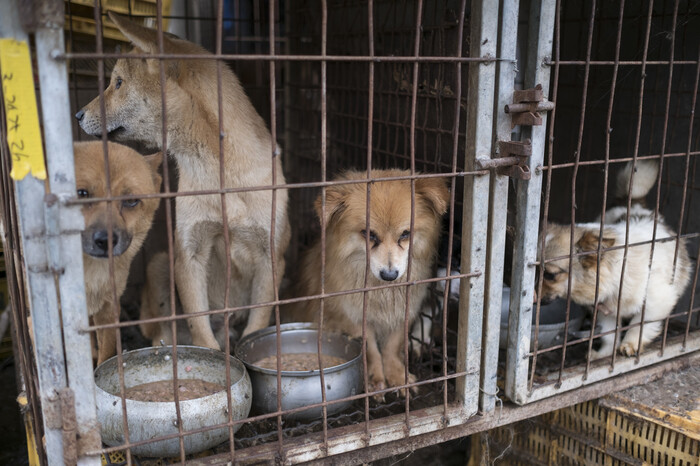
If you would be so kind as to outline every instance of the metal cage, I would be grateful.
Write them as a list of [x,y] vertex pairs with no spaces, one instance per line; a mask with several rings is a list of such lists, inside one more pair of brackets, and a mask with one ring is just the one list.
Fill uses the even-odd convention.
[[[5,1],[0,8],[0,37],[28,42],[34,62],[49,181],[29,177],[16,181],[11,176],[13,148],[4,141],[11,131],[13,88],[3,86],[1,191],[5,249],[20,367],[37,437],[45,439],[41,460],[48,464],[114,462],[138,463],[131,450],[165,438],[179,441],[178,461],[193,464],[326,461],[363,462],[460,437],[578,403],[698,361],[700,319],[696,300],[700,235],[697,190],[700,131],[694,116],[698,105],[700,11],[692,1],[600,2],[538,1],[306,0],[302,1],[202,0],[46,1],[29,8],[24,2]],[[234,420],[229,396],[226,422],[184,429],[180,401],[175,401],[174,433],[145,440],[129,440],[124,351],[151,345],[138,329],[143,323],[168,329],[177,348],[190,342],[174,276],[177,204],[187,198],[216,197],[223,211],[234,196],[265,192],[273,201],[268,223],[275,232],[278,200],[287,196],[292,239],[282,258],[271,252],[271,268],[286,260],[286,279],[273,283],[274,295],[266,301],[234,303],[228,293],[223,303],[198,313],[223,328],[223,350],[232,350],[242,328],[229,326],[230,318],[252,309],[271,306],[273,334],[280,340],[285,306],[302,301],[403,286],[408,296],[402,328],[401,358],[407,367],[402,385],[374,390],[369,387],[367,299],[364,304],[361,342],[364,389],[346,398],[347,409],[332,415],[321,369],[318,419],[301,421],[289,416],[301,411],[281,409],[281,372],[277,371],[277,409]],[[223,142],[227,109],[222,94],[222,67],[232,68],[270,132],[269,164],[272,182],[228,187],[221,172],[215,189],[180,191],[178,156],[171,151],[162,168],[163,190],[150,196],[161,202],[148,238],[132,263],[127,288],[119,298],[112,276],[113,307],[119,317],[102,325],[88,320],[81,249],[82,207],[91,203],[76,196],[72,141],[90,139],[70,116],[99,95],[103,122],[107,111],[105,91],[116,60],[156,60],[162,99],[159,114],[167,114],[166,66],[175,61],[201,60],[217,63],[217,109],[210,114],[214,137]],[[647,199],[656,226],[665,220],[678,234],[645,242],[653,246],[670,241],[686,246],[692,265],[690,284],[665,322],[660,337],[637,356],[591,357],[603,335],[596,333],[597,305],[585,311],[589,329],[570,334],[576,297],[569,291],[564,297],[566,313],[553,344],[542,345],[542,289],[546,265],[563,258],[542,256],[549,224],[555,220],[571,227],[592,221],[612,204],[613,176],[624,164],[657,159],[661,170]],[[314,208],[314,199],[327,206],[327,190],[341,184],[334,177],[350,168],[365,171],[367,177],[352,182],[367,188],[382,181],[408,180],[411,186],[411,226],[416,218],[416,183],[440,178],[451,189],[433,274],[419,281],[409,276],[402,282],[346,291],[296,297],[291,290],[299,275],[304,249],[327,237]],[[117,390],[125,436],[118,445],[106,446],[100,440],[90,336],[101,330],[116,331]],[[139,306],[149,263],[159,251],[168,257],[167,303],[159,316],[140,317]],[[129,42],[106,14],[113,11],[156,30],[156,52],[128,56]],[[228,432],[226,441],[196,456],[186,453],[185,438],[223,428]],[[170,54],[163,46],[170,33],[207,48],[209,55]],[[430,290],[417,319],[409,321],[410,292],[425,284]],[[231,278],[231,251],[237,241],[222,233],[227,262],[216,273]],[[171,116],[162,121],[161,151],[169,152]],[[374,171],[387,168],[407,169],[407,175],[383,180]],[[618,312],[616,340],[636,325],[625,322]],[[610,251],[641,247],[627,238]],[[104,164],[108,164],[107,126],[103,124]],[[285,180],[278,180],[274,166],[281,157]],[[214,155],[223,171],[224,142]],[[587,254],[569,248],[569,263]],[[114,204],[124,199],[109,195],[97,200]],[[633,208],[629,190],[620,205]],[[179,367],[176,348],[171,367]],[[609,252],[600,242],[596,254]],[[316,342],[322,348],[323,326]]]

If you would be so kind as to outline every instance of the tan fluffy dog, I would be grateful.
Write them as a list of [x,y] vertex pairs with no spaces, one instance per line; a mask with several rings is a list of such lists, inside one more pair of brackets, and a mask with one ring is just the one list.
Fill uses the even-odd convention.
[[[627,221],[627,207],[615,207],[606,212],[602,237],[600,235],[600,221],[576,224],[574,231],[574,252],[590,252],[591,254],[576,256],[571,265],[571,298],[576,304],[592,307],[596,304],[596,283],[598,283],[598,321],[604,333],[616,330],[618,308],[621,319],[630,319],[630,324],[640,324],[642,316],[641,311],[645,307],[645,321],[639,346],[640,326],[632,327],[618,343],[620,352],[628,356],[634,355],[660,334],[664,319],[670,314],[689,283],[691,263],[684,240],[681,240],[677,261],[674,268],[676,241],[657,242],[654,246],[653,262],[650,267],[651,241],[654,237],[654,213],[638,204],[634,204]],[[569,258],[546,263],[542,288],[542,300],[547,301],[560,297],[566,298],[569,290]],[[567,257],[570,253],[571,226],[550,224],[547,228],[544,252],[544,258]],[[640,161],[635,171],[634,185],[631,191],[634,200],[641,200],[654,185],[658,168],[656,161]],[[597,358],[612,355],[615,333],[601,337],[602,346],[591,355]],[[656,239],[674,238],[677,233],[659,216],[656,228]],[[618,176],[618,192],[626,194],[632,169],[630,163]],[[622,248],[601,252],[599,272],[596,250],[600,241],[603,249],[624,246],[628,228],[630,247],[627,252]],[[628,257],[623,275],[622,264],[625,253]],[[623,276],[621,299],[620,294],[621,275]]]
[[[128,147],[109,142],[108,150],[111,196],[135,196],[124,200],[83,204],[81,208],[85,221],[85,229],[82,234],[83,261],[88,312],[97,326],[117,322],[120,307],[118,301],[125,288],[132,260],[140,249],[151,227],[154,215],[159,203],[157,198],[139,199],[139,195],[159,193],[161,178],[157,171],[162,161],[162,154],[143,157]],[[74,143],[77,195],[82,199],[108,197],[102,141]],[[98,364],[116,353],[116,332],[112,330],[97,330]],[[110,211],[111,215],[112,246],[115,296],[113,292],[108,255]]]
[[[206,58],[207,52],[195,44],[166,35],[163,39],[165,53],[198,56],[202,59],[164,60],[168,152],[176,161],[179,172],[179,192],[188,192],[220,189],[222,177],[224,189],[272,185],[274,169],[277,184],[285,183],[278,148],[273,159],[272,152],[274,145],[265,123],[255,110],[236,77],[225,65],[221,66],[223,133],[219,129],[219,111],[216,60]],[[287,213],[287,194],[285,190],[277,191],[274,213],[272,190],[230,193],[226,195],[226,227],[222,215],[221,195],[194,195],[178,197],[176,203],[175,280],[184,311],[190,314],[224,307],[226,267],[227,261],[224,244],[224,232],[228,229],[231,262],[230,305],[247,305],[273,301],[275,296],[274,282],[279,285],[285,266],[284,254],[290,235]],[[104,96],[108,137],[145,149],[161,149],[163,122],[159,62],[154,59],[123,59],[116,63]],[[109,14],[119,29],[135,46],[133,53],[158,53],[157,32],[117,16]],[[219,348],[207,315],[188,319],[194,345]],[[97,97],[76,115],[83,130],[92,135],[101,135],[100,101]],[[243,334],[268,326],[272,307],[264,305],[251,311]],[[220,175],[220,133],[223,140],[223,173]],[[271,267],[273,250],[276,268]]]
[[[441,217],[446,212],[449,194],[443,179],[423,178],[415,181],[415,225],[411,232],[411,181],[373,182],[370,186],[370,217],[369,230],[366,225],[366,209],[367,187],[364,183],[336,185],[327,188],[325,219],[326,236],[325,291],[329,293],[364,288],[366,265],[366,239],[369,239],[370,272],[365,283],[369,288],[406,281],[409,258],[409,242],[412,238],[411,280],[423,280],[432,276],[441,226]],[[370,388],[376,390],[405,384],[405,369],[402,350],[406,305],[406,286],[397,286],[369,292],[367,312],[367,351]],[[324,324],[326,329],[340,331],[354,337],[362,336],[363,293],[359,292],[325,299]],[[319,240],[304,256],[297,296],[307,296],[321,294],[321,244]],[[408,313],[409,325],[418,314],[428,289],[427,283],[412,286]],[[294,306],[293,315],[310,321],[318,319],[319,300],[300,302]],[[373,178],[396,177],[410,175],[409,171],[391,170],[372,170]],[[343,174],[336,180],[364,180],[367,173],[350,171]],[[323,207],[319,196],[315,206],[320,219]],[[409,384],[416,381],[415,375],[409,374]]]

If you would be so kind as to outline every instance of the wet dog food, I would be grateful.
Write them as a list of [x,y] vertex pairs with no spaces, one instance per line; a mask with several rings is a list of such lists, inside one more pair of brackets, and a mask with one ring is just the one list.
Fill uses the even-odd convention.
[[[319,369],[318,358],[318,353],[288,353],[281,355],[281,369],[284,371],[310,371]],[[277,355],[271,355],[254,363],[254,365],[262,368],[276,370],[277,368]],[[322,359],[324,369],[336,366],[347,362],[345,359],[323,354]]]
[[[125,394],[125,398],[137,401],[156,402],[170,402],[174,401],[173,385],[173,379],[146,383],[131,387],[126,389]],[[197,379],[178,379],[178,396],[180,401],[195,399],[210,395],[226,389],[223,386],[213,383]]]

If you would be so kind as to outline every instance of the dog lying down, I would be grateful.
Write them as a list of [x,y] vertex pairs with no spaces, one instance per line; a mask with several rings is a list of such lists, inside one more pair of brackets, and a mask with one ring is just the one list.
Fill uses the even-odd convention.
[[[447,209],[449,193],[443,178],[422,178],[415,181],[415,220],[411,230],[411,184],[409,180],[371,182],[370,187],[369,228],[366,219],[367,185],[363,183],[335,185],[326,188],[325,217],[320,195],[314,206],[319,217],[325,219],[326,238],[325,253],[325,292],[329,293],[406,282],[410,262],[410,280],[422,280],[432,277],[441,226],[441,218]],[[395,286],[368,292],[366,319],[367,352],[370,390],[379,390],[405,384],[405,369],[403,352],[407,286]],[[339,331],[354,337],[362,337],[364,293],[358,292],[324,299],[324,328],[330,331]],[[313,296],[321,293],[321,244],[319,240],[304,254],[296,296]],[[293,304],[289,316],[297,320],[318,321],[320,306],[319,299]],[[411,287],[408,316],[409,326],[417,316],[428,291],[428,284],[419,284]],[[372,170],[373,178],[397,177],[410,175],[410,171],[392,170]],[[359,181],[366,179],[366,172],[347,171],[335,180]],[[369,241],[369,274],[366,278],[366,247]],[[416,382],[416,377],[409,373],[408,383]],[[413,248],[409,259],[409,242]]]
[[[88,313],[96,326],[117,322],[120,307],[119,299],[125,289],[132,260],[140,249],[152,225],[154,215],[159,203],[158,198],[140,199],[140,195],[154,194],[160,191],[161,178],[157,171],[162,161],[161,153],[144,157],[128,147],[108,142],[108,152],[111,196],[134,196],[126,199],[109,202],[86,203],[80,207],[85,221],[85,229],[82,233],[83,262]],[[82,199],[107,197],[107,181],[102,141],[91,141],[74,143],[77,196]],[[116,354],[116,330],[97,330],[98,364]],[[110,211],[111,215],[112,248],[115,296],[113,292],[108,255],[109,241]]]
[[[603,231],[600,236],[600,219],[590,223],[576,224],[574,231],[574,252],[592,252],[573,258],[571,281],[571,299],[579,305],[591,307],[595,305],[596,282],[599,282],[598,299],[598,320],[603,333],[616,330],[618,306],[621,319],[630,319],[630,324],[640,324],[644,307],[644,321],[640,344],[640,326],[631,327],[618,344],[621,353],[630,357],[640,351],[660,334],[664,319],[670,314],[690,282],[691,264],[684,239],[680,240],[677,260],[674,267],[676,240],[659,241],[663,239],[675,238],[676,233],[660,215],[657,224],[653,260],[650,265],[651,249],[654,227],[654,212],[634,203],[627,220],[627,206],[612,208],[606,212]],[[566,298],[568,292],[569,258],[546,263],[541,298],[545,302],[561,297]],[[543,259],[570,255],[570,225],[548,224]],[[658,168],[657,161],[638,161],[632,190],[633,200],[637,201],[644,197],[655,184]],[[612,355],[615,332],[601,337],[602,346],[592,354],[594,359]],[[627,192],[632,167],[630,162],[617,179],[618,193]],[[624,248],[605,250],[614,247],[624,246],[628,222],[629,226],[629,245],[620,294]],[[599,242],[604,250],[600,257],[600,266],[597,278],[597,251]]]

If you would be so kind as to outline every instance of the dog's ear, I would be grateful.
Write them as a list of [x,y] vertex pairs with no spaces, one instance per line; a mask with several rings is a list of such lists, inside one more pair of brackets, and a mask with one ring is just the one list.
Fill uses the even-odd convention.
[[108,15],[125,37],[128,39],[137,47],[148,53],[158,53],[158,34],[156,30],[140,25],[122,16],[110,11]]
[[159,173],[159,168],[163,162],[163,152],[159,152],[151,155],[144,156],[144,158],[151,168],[152,176],[156,189],[160,190],[162,179],[161,175]]
[[421,196],[426,202],[429,208],[439,217],[446,213],[448,206],[450,195],[444,178],[421,178],[416,180],[415,186],[416,194]]
[[[159,52],[158,43],[158,31],[138,24],[122,16],[110,11],[108,15],[125,37],[131,41],[133,45],[147,53],[151,54],[155,54]],[[179,60],[165,60],[165,68],[167,76],[177,79],[180,72],[179,64]],[[180,39],[176,36],[167,32],[163,32],[163,40],[164,52],[169,53],[174,52],[175,42],[169,39]],[[157,62],[153,61],[149,61],[149,66],[153,66],[157,67],[152,71],[158,71]]]
[[[325,224],[322,223],[322,227],[326,227],[340,215],[347,208],[344,200],[347,194],[348,187],[345,185],[334,185],[326,188],[325,217]],[[320,221],[323,217],[323,213],[322,194],[319,194],[315,203],[315,209]]]
[[[576,244],[576,252],[591,251],[595,251],[598,249],[599,239],[599,230],[586,230],[582,236]],[[600,240],[601,246],[603,249],[612,247],[615,243],[615,236],[614,232],[608,229],[604,229],[602,238]],[[589,254],[580,257],[580,261],[583,267],[588,268],[596,267],[597,259],[597,254]]]

